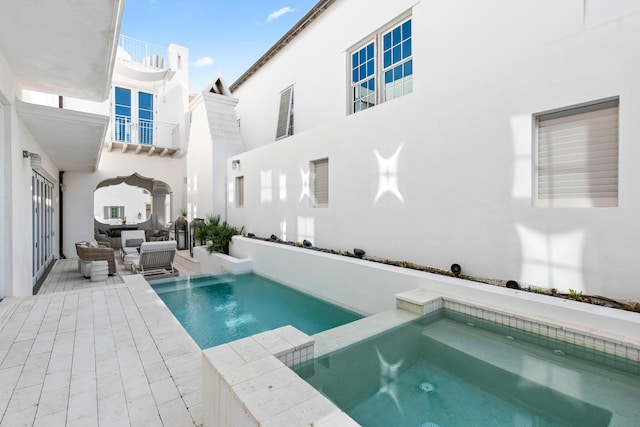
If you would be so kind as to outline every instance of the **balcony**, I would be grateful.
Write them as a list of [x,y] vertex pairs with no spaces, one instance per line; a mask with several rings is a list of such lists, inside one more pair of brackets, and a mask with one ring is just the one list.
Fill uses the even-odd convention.
[[120,35],[118,47],[118,59],[125,62],[129,62],[129,65],[135,68],[144,68],[154,70],[163,70],[167,69],[166,52],[166,48],[150,44],[124,35]]
[[142,119],[133,119],[129,116],[113,115],[111,119],[111,136],[107,144],[107,148],[110,153],[114,149],[120,149],[123,154],[128,152],[137,154],[145,153],[149,156],[157,154],[161,157],[168,155],[174,157],[180,152],[179,145],[180,138],[179,125],[175,124]]

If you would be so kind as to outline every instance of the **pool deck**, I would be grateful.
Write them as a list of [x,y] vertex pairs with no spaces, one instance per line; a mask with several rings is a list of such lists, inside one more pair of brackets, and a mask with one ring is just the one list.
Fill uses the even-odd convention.
[[[92,282],[78,274],[76,258],[58,261],[37,295],[17,298],[8,297],[0,303],[0,426],[197,426],[202,424],[201,408],[202,392],[201,351],[140,275],[131,275],[119,266],[117,274],[102,282]],[[190,273],[181,269],[181,275]]]

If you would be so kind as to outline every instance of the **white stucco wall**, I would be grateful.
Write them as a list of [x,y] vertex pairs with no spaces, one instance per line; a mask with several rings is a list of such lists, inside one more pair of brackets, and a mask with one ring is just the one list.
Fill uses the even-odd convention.
[[[3,105],[2,109],[4,116],[0,139],[2,150],[0,157],[2,168],[1,190],[2,204],[2,220],[0,232],[3,237],[3,247],[0,253],[2,261],[0,296],[23,296],[32,294],[32,264],[33,260],[32,247],[33,242],[32,223],[32,207],[31,186],[32,172],[30,160],[22,157],[22,151],[26,150],[41,155],[42,166],[54,180],[58,175],[58,170],[51,162],[47,154],[34,139],[17,114],[15,108],[15,96],[17,89],[17,83],[8,63],[0,51],[0,101]],[[55,233],[52,244],[54,256],[58,255],[58,214],[54,213],[52,226]],[[53,205],[57,212],[58,186],[54,185]]]
[[245,150],[239,135],[237,121],[234,108],[238,100],[228,96],[214,93],[202,92],[191,104],[191,125],[188,151],[186,156],[188,183],[188,210],[190,218],[206,218],[211,215],[220,215],[224,220],[227,216],[226,207],[227,196],[226,173],[227,165],[231,158]]
[[[466,274],[495,279],[515,279],[523,283],[622,298],[640,299],[634,271],[628,267],[640,256],[636,219],[640,201],[636,163],[640,155],[640,123],[635,118],[640,112],[640,58],[635,54],[640,46],[640,15],[620,6],[614,20],[595,25],[591,15],[584,13],[582,1],[554,2],[503,1],[483,2],[457,1],[373,3],[364,1],[337,2],[235,92],[245,145],[255,149],[240,156],[242,171],[227,169],[227,180],[245,176],[245,208],[227,205],[230,222],[264,237],[273,234],[298,242],[305,238],[320,246],[344,250],[363,247],[369,255],[409,261],[445,269],[457,261]],[[619,141],[619,206],[615,208],[545,209],[532,207],[532,114],[603,98],[620,96]],[[348,115],[348,49],[412,7],[413,27],[414,93],[354,115]],[[304,184],[310,161],[329,157],[329,208],[311,208]],[[295,135],[274,143],[280,91],[293,83],[295,92]]]
[[93,173],[66,172],[63,177],[66,188],[63,197],[64,208],[63,241],[63,252],[65,256],[70,257],[76,256],[74,242],[93,238],[94,232],[94,201],[93,194],[98,184],[103,181],[118,176],[127,176],[137,173],[142,176],[165,182],[170,186],[173,194],[174,210],[171,214],[171,218],[177,218],[179,214],[180,201],[183,200],[186,189],[183,179],[185,173],[183,160],[157,156],[149,157],[143,154],[137,155],[132,153],[124,154],[118,151],[109,152],[105,149],[102,153],[99,170]]
[[191,121],[191,127],[187,154],[185,158],[188,185],[187,198],[187,204],[181,207],[187,208],[190,218],[198,217],[203,218],[208,214],[213,213],[213,174],[212,165],[213,161],[212,146],[212,140],[209,127],[206,109],[201,96],[192,104]]

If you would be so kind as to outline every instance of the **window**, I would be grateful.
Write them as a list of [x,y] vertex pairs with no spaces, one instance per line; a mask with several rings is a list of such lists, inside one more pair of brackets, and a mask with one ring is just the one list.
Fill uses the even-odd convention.
[[312,182],[311,186],[313,190],[311,201],[313,207],[328,207],[329,198],[328,177],[329,168],[328,165],[328,158],[312,161],[310,165]]
[[293,87],[290,87],[281,93],[276,135],[276,139],[278,139],[293,135],[294,118],[293,113],[294,100],[293,93]]
[[235,178],[235,193],[236,207],[243,207],[244,205],[244,178],[245,177],[241,176]]
[[[412,92],[413,83],[412,38],[412,20],[409,18],[389,29],[382,30],[362,45],[351,51],[351,112],[355,113],[371,107],[380,102],[388,101]],[[381,63],[377,57],[382,57]]]
[[548,113],[542,113],[535,116],[537,145],[536,206],[545,207],[581,207],[618,206],[618,113],[619,99],[595,102]]
[[132,96],[132,90],[115,86],[114,93],[114,129],[113,140],[120,142],[133,143],[150,145],[153,144],[154,112],[154,94],[143,92],[137,92],[137,96]]
[[139,92],[138,95],[138,106],[139,128],[139,144],[153,144],[153,95],[149,93]]
[[122,142],[131,142],[131,90],[115,87],[115,105],[114,128],[114,140]]
[[118,219],[124,217],[124,206],[104,206],[104,219]]

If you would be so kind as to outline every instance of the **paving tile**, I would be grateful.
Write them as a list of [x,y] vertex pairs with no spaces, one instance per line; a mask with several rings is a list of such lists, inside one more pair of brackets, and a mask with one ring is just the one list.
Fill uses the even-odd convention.
[[16,386],[16,389],[32,386],[38,384],[42,385],[44,381],[49,361],[49,353],[40,353],[42,354],[31,355],[28,357],[19,380]]
[[186,407],[182,399],[179,398],[157,406],[163,423],[163,424],[168,426],[185,427],[195,425],[194,421]]
[[93,391],[87,391],[80,394],[70,395],[69,399],[67,420],[70,421],[81,419],[88,420],[95,420],[97,425],[97,398],[95,390]]
[[96,378],[96,372],[83,372],[76,374],[72,371],[72,375],[70,385],[70,396],[74,396],[83,394],[87,393],[91,393],[95,394],[97,389]]
[[132,427],[137,426],[146,427],[152,425],[162,425],[159,412],[151,394],[149,394],[132,401],[127,401],[127,410],[128,408],[130,422]]
[[1,369],[22,365],[25,363],[33,343],[34,339],[30,339],[17,342],[13,342],[7,354],[4,359],[0,368]]
[[0,369],[0,401],[4,401],[8,402],[22,372],[22,366],[20,365],[4,369]]
[[160,405],[173,400],[180,398],[180,394],[172,378],[168,378],[157,382],[150,384],[150,388],[151,388],[154,399],[157,405]]
[[33,425],[35,427],[66,427],[66,407],[65,410],[56,413],[43,416],[36,415],[35,421]]
[[99,424],[104,426],[123,425],[129,425],[129,418],[126,400],[123,393],[119,394],[116,394],[104,399],[98,399],[98,416]]
[[63,388],[46,391],[43,391],[39,400],[36,418],[47,416],[63,411],[65,414],[65,419],[69,400],[69,392],[68,388],[64,387]]
[[1,426],[13,427],[32,426],[34,422],[36,410],[35,406],[24,411],[12,412],[7,411],[4,416],[0,422]]
[[62,388],[66,388],[68,393],[71,380],[71,369],[70,368],[47,373],[44,380],[43,389],[42,387],[43,392],[60,389]]

